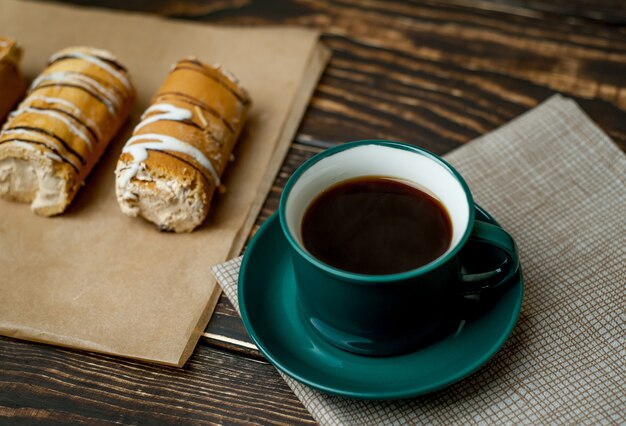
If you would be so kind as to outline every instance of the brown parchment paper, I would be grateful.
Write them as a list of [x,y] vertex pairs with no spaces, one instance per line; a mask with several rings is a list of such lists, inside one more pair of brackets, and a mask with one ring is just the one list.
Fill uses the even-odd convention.
[[[318,42],[318,32],[294,28],[233,28],[179,22],[141,15],[8,0],[0,0],[0,34],[15,38],[24,49],[23,71],[30,80],[43,69],[50,54],[66,46],[85,45],[109,49],[128,67],[139,94],[131,120],[113,141],[66,213],[54,218],[37,217],[29,211],[28,205],[0,200],[0,334],[19,338],[179,366],[187,360],[210,317],[220,293],[209,267],[239,253],[282,161],[329,54]],[[115,199],[113,169],[124,142],[173,62],[191,54],[210,63],[219,62],[235,73],[252,95],[253,105],[248,122],[224,177],[227,193],[215,197],[207,223],[191,234],[160,233],[149,223],[122,215]]]

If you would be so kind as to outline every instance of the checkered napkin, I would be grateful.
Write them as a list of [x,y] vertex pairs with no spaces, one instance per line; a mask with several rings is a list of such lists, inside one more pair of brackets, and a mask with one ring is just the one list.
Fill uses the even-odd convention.
[[[287,383],[318,422],[324,425],[349,424],[597,424],[626,424],[626,157],[572,100],[555,95],[539,106],[500,128],[458,149],[445,157],[467,180],[477,203],[486,208],[517,240],[525,278],[525,297],[519,321],[511,336],[500,351],[476,373],[446,389],[414,399],[377,402],[356,400],[326,395],[284,376]],[[241,258],[214,267],[214,272],[229,299],[237,309],[237,277]]]

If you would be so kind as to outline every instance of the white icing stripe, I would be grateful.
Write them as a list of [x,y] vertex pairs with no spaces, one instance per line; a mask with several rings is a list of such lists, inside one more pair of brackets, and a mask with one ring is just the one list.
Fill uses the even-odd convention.
[[130,81],[127,76],[96,56],[81,52],[59,52],[51,57],[49,61],[53,62],[59,58],[64,56],[71,57],[84,60],[93,64],[104,70],[113,76],[125,86],[127,90],[131,90],[131,85]]
[[[149,124],[154,122],[163,120],[180,121],[191,119],[193,115],[192,112],[184,108],[177,107],[168,103],[159,103],[153,105],[147,109],[141,117],[141,122],[135,127],[134,132]],[[150,116],[151,113],[157,113]]]
[[[216,187],[220,185],[220,180],[218,175],[209,159],[197,148],[187,143],[166,135],[156,134],[142,134],[131,137],[127,142],[123,150],[124,153],[130,153],[133,157],[133,164],[121,178],[120,182],[122,187],[126,187],[131,178],[134,177],[139,169],[139,164],[148,158],[148,150],[167,151],[179,152],[188,155],[192,157],[207,170],[212,177]],[[139,141],[143,142],[133,144],[133,143]]]
[[24,100],[20,106],[20,108],[28,105],[32,105],[32,101],[42,101],[51,104],[63,105],[63,106],[68,108],[68,112],[74,115],[80,120],[90,126],[91,130],[95,133],[99,140],[103,137],[102,136],[98,126],[90,118],[85,116],[82,112],[76,105],[69,101],[65,99],[56,97],[49,97],[37,95],[30,95]]
[[136,176],[140,166],[141,162],[136,160],[136,159],[133,155],[133,162],[129,168],[121,172],[118,183],[118,187],[124,189],[123,199],[136,199],[136,196],[133,197],[131,192],[126,189],[131,179]]
[[44,156],[58,162],[63,162],[63,159],[53,152],[52,152],[48,150],[39,150],[29,143],[20,141],[11,141],[10,143],[31,151],[35,151],[40,153]]
[[32,151],[36,151],[36,149],[32,144],[20,141],[12,141],[8,143],[10,143],[28,150]]
[[102,97],[112,113],[121,105],[122,100],[120,96],[113,91],[106,88],[96,80],[84,74],[76,74],[68,72],[54,72],[47,74],[42,74],[34,80],[31,86],[31,90],[37,87],[41,83],[47,81],[75,84],[79,85],[89,90],[95,91]]
[[75,126],[67,117],[55,111],[49,110],[45,110],[37,109],[29,107],[23,107],[10,114],[10,118],[11,118],[27,113],[46,115],[61,121],[68,126],[68,127],[72,132],[86,143],[90,150],[92,149],[92,142],[88,135],[83,131]]
[[[21,129],[9,129],[7,130],[3,130],[0,136],[4,135],[15,134],[19,134],[32,137],[37,141],[41,140],[38,138],[43,138],[49,141],[56,147],[61,150],[65,150],[65,148],[59,145],[57,141],[53,138],[45,134],[40,133],[29,130]],[[61,156],[66,160],[75,166],[77,170],[81,170],[81,165],[71,158],[66,156]]]
[[1,40],[0,41],[0,47],[8,46],[10,44],[7,41]]
[[48,81],[71,84],[75,84],[88,90],[97,92],[103,99],[110,113],[114,115],[119,108],[122,101],[115,92],[108,90],[95,80],[83,74],[71,74],[67,72],[54,72],[47,74],[43,74],[37,77],[33,82],[30,90],[33,90],[42,83]]
[[63,160],[61,157],[54,153],[48,150],[44,150],[43,152],[44,156],[45,156],[51,159],[59,162],[63,162]]

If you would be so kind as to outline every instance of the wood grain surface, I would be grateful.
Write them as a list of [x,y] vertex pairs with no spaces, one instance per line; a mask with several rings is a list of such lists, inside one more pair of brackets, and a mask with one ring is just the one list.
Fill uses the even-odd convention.
[[267,362],[243,357],[232,352],[214,349],[200,344],[184,368],[163,367],[101,355],[58,348],[0,337],[0,423],[80,424],[106,423],[133,424],[168,424],[185,422],[197,424],[251,423],[296,424],[312,423],[308,413],[286,386],[281,378]]
[[[626,3],[619,0],[427,0],[416,2],[372,0],[213,0],[135,0],[75,0],[71,3],[141,11],[223,25],[299,25],[323,30],[323,42],[333,50],[333,57],[320,82],[292,146],[267,199],[253,231],[276,210],[282,188],[292,172],[307,159],[326,148],[350,140],[382,138],[414,143],[441,155],[497,127],[558,92],[573,98],[626,151]],[[223,296],[190,362],[180,370],[0,338],[0,423],[154,423],[289,424],[313,422],[276,372],[256,350],[232,306]]]

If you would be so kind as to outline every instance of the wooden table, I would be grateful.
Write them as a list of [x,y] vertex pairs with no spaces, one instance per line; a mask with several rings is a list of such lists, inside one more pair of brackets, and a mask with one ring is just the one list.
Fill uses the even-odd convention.
[[[139,10],[218,24],[262,25],[282,23],[322,29],[324,42],[333,50],[333,55],[254,229],[276,210],[281,189],[289,176],[305,159],[337,143],[366,138],[382,138],[411,142],[441,155],[503,124],[558,91],[574,99],[626,151],[626,5],[620,0],[428,0],[416,2],[372,0],[269,1],[265,0],[144,0],[129,2],[122,0],[75,0],[70,2]],[[275,371],[255,349],[233,307],[223,298],[189,362],[181,370],[0,337],[0,423],[85,423],[102,422],[127,423],[314,423],[311,417]]]

